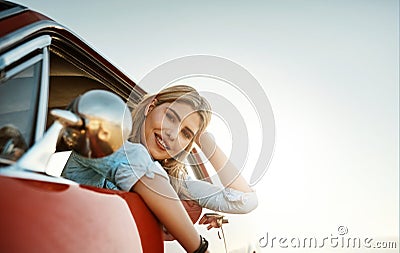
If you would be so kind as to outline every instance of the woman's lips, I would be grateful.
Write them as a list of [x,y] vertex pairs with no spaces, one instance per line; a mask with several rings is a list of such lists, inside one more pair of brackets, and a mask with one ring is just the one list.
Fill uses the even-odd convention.
[[155,134],[155,139],[158,146],[163,150],[168,150],[169,148],[168,146],[158,134]]

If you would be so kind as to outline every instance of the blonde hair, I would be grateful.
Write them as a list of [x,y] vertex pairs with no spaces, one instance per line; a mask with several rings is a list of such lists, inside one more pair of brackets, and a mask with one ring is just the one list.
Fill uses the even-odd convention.
[[145,95],[143,98],[135,108],[132,113],[133,124],[133,128],[131,136],[129,140],[135,143],[142,143],[141,136],[142,129],[146,116],[146,111],[149,104],[154,103],[155,107],[165,103],[172,103],[177,101],[180,103],[184,103],[190,105],[196,113],[197,112],[201,119],[201,123],[196,134],[189,144],[184,150],[174,157],[159,161],[169,175],[172,185],[177,193],[181,193],[182,178],[187,175],[187,172],[185,166],[182,162],[190,152],[194,141],[205,131],[211,119],[211,107],[207,100],[198,93],[197,90],[192,87],[185,85],[177,85],[175,86],[167,87],[155,95]]

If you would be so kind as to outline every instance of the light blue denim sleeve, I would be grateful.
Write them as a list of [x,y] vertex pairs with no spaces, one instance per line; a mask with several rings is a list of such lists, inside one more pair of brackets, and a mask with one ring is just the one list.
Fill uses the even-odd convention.
[[211,210],[227,213],[240,214],[247,213],[253,210],[257,207],[258,203],[256,192],[243,192],[230,188],[225,188],[209,183],[209,182],[192,179],[189,177],[184,181],[184,186],[192,199],[198,202],[201,206]]
[[150,155],[145,147],[141,144],[126,142],[123,148],[123,154],[120,159],[121,161],[116,167],[112,174],[112,181],[116,183],[116,185],[122,189],[122,190],[129,191],[132,187],[138,180],[144,176],[150,178],[154,178],[155,174],[162,176],[169,182],[169,177],[167,173],[158,161],[153,161]]
[[83,157],[73,152],[65,167],[62,175],[81,184],[86,184],[101,187],[112,187],[113,184],[119,189],[126,191],[129,191],[133,186],[141,177],[146,176],[153,179],[155,174],[157,174],[169,180],[167,173],[157,161],[153,161],[145,147],[141,144],[125,142],[123,146],[117,151],[109,156],[101,158],[91,159]]

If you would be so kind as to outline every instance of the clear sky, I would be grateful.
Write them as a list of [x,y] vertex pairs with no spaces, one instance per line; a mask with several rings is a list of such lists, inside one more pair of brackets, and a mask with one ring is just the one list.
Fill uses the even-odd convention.
[[[336,233],[339,226],[348,227],[348,235],[355,237],[367,236],[384,240],[396,240],[398,249],[399,220],[399,1],[389,0],[327,0],[209,1],[53,1],[49,0],[33,1],[16,1],[43,13],[71,29],[137,82],[159,65],[179,57],[202,54],[226,58],[240,65],[251,73],[262,86],[270,101],[275,118],[276,136],[274,156],[266,174],[255,187],[259,197],[259,207],[249,215],[227,215],[231,222],[224,228],[230,250],[246,244],[256,245],[264,233],[282,237],[299,237],[312,236],[321,238]],[[199,228],[213,243],[214,252],[223,252],[223,242],[217,239],[216,230],[207,232]],[[298,249],[266,249],[261,252],[304,252]],[[166,249],[176,253],[175,245],[169,243]],[[328,247],[312,252],[329,252]]]

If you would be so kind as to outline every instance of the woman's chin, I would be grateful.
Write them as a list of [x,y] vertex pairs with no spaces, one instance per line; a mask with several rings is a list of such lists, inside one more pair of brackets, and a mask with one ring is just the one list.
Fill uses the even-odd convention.
[[153,159],[156,160],[162,160],[170,157],[168,155],[167,153],[168,152],[156,150],[150,150],[149,152]]

